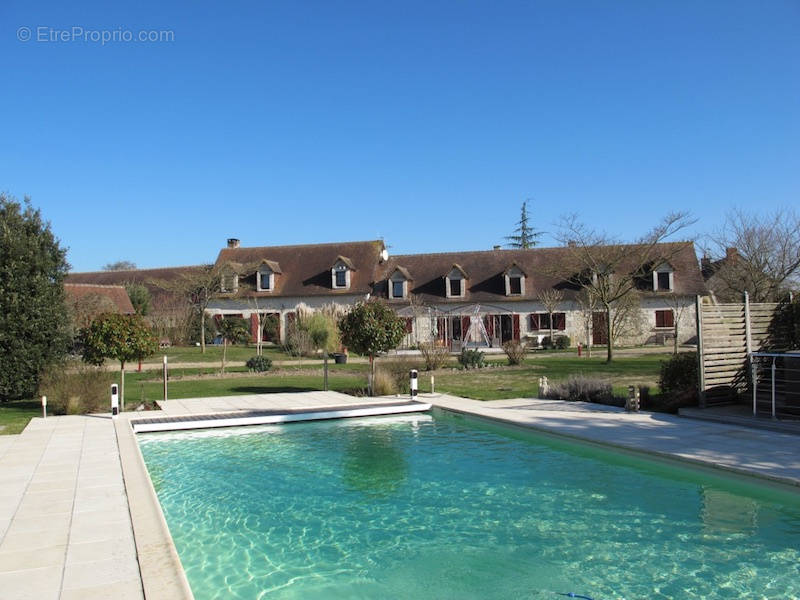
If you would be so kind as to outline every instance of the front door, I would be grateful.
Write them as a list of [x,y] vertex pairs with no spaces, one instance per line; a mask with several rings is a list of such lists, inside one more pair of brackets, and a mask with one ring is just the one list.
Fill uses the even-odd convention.
[[592,317],[592,341],[593,345],[607,345],[607,316],[605,312],[593,312]]
[[514,332],[512,316],[510,315],[501,315],[501,343],[506,343],[506,342],[514,339]]

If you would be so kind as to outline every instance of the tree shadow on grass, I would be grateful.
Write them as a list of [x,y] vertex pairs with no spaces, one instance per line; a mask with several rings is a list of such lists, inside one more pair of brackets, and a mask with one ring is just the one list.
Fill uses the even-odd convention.
[[299,392],[320,391],[316,388],[305,386],[288,386],[239,386],[231,388],[232,392],[246,394],[263,394],[276,393]]

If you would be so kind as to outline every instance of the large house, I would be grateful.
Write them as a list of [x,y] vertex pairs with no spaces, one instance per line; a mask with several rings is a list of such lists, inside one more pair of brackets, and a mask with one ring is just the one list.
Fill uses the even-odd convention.
[[[513,339],[540,345],[553,329],[554,336],[568,336],[572,343],[606,343],[605,312],[582,301],[577,279],[566,275],[573,251],[570,247],[522,249],[389,256],[382,240],[288,246],[242,247],[237,239],[231,239],[219,253],[214,266],[220,277],[221,291],[207,308],[217,319],[233,316],[249,319],[254,340],[259,334],[259,314],[273,317],[275,341],[283,341],[298,313],[328,308],[343,310],[359,301],[379,296],[406,319],[405,347],[433,340],[456,350],[466,343],[481,346],[496,346]],[[620,343],[663,344],[674,335],[677,319],[679,342],[686,342],[695,336],[695,298],[707,292],[691,242],[659,244],[648,267],[636,275],[639,303],[633,310]],[[157,270],[69,275],[68,281],[94,283],[136,280],[145,281]],[[556,291],[557,305],[549,310],[541,298],[546,290]],[[161,274],[176,271],[162,268]]]

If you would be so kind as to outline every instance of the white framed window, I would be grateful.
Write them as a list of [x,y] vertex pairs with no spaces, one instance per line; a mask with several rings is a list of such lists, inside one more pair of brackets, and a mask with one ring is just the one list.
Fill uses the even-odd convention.
[[263,266],[257,271],[257,291],[272,291],[274,288],[274,272],[269,267]]
[[347,264],[342,260],[338,260],[331,269],[332,281],[332,287],[335,289],[348,289],[350,286],[350,280],[351,270]]
[[657,292],[662,291],[674,291],[674,272],[672,268],[669,264],[663,264],[653,271],[653,290]]
[[391,299],[405,299],[408,295],[408,288],[409,274],[404,268],[396,268],[389,278],[388,283],[388,297]]
[[446,277],[446,296],[449,298],[459,298],[465,296],[466,280],[465,275],[461,269],[454,267]]
[[505,289],[506,296],[520,296],[525,294],[525,275],[523,271],[514,264],[509,267],[504,273]]

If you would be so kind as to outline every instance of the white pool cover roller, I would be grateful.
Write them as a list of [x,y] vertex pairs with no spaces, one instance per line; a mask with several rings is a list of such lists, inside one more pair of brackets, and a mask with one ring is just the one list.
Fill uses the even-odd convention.
[[418,394],[418,372],[415,368],[410,371],[410,389],[411,401],[415,400]]

